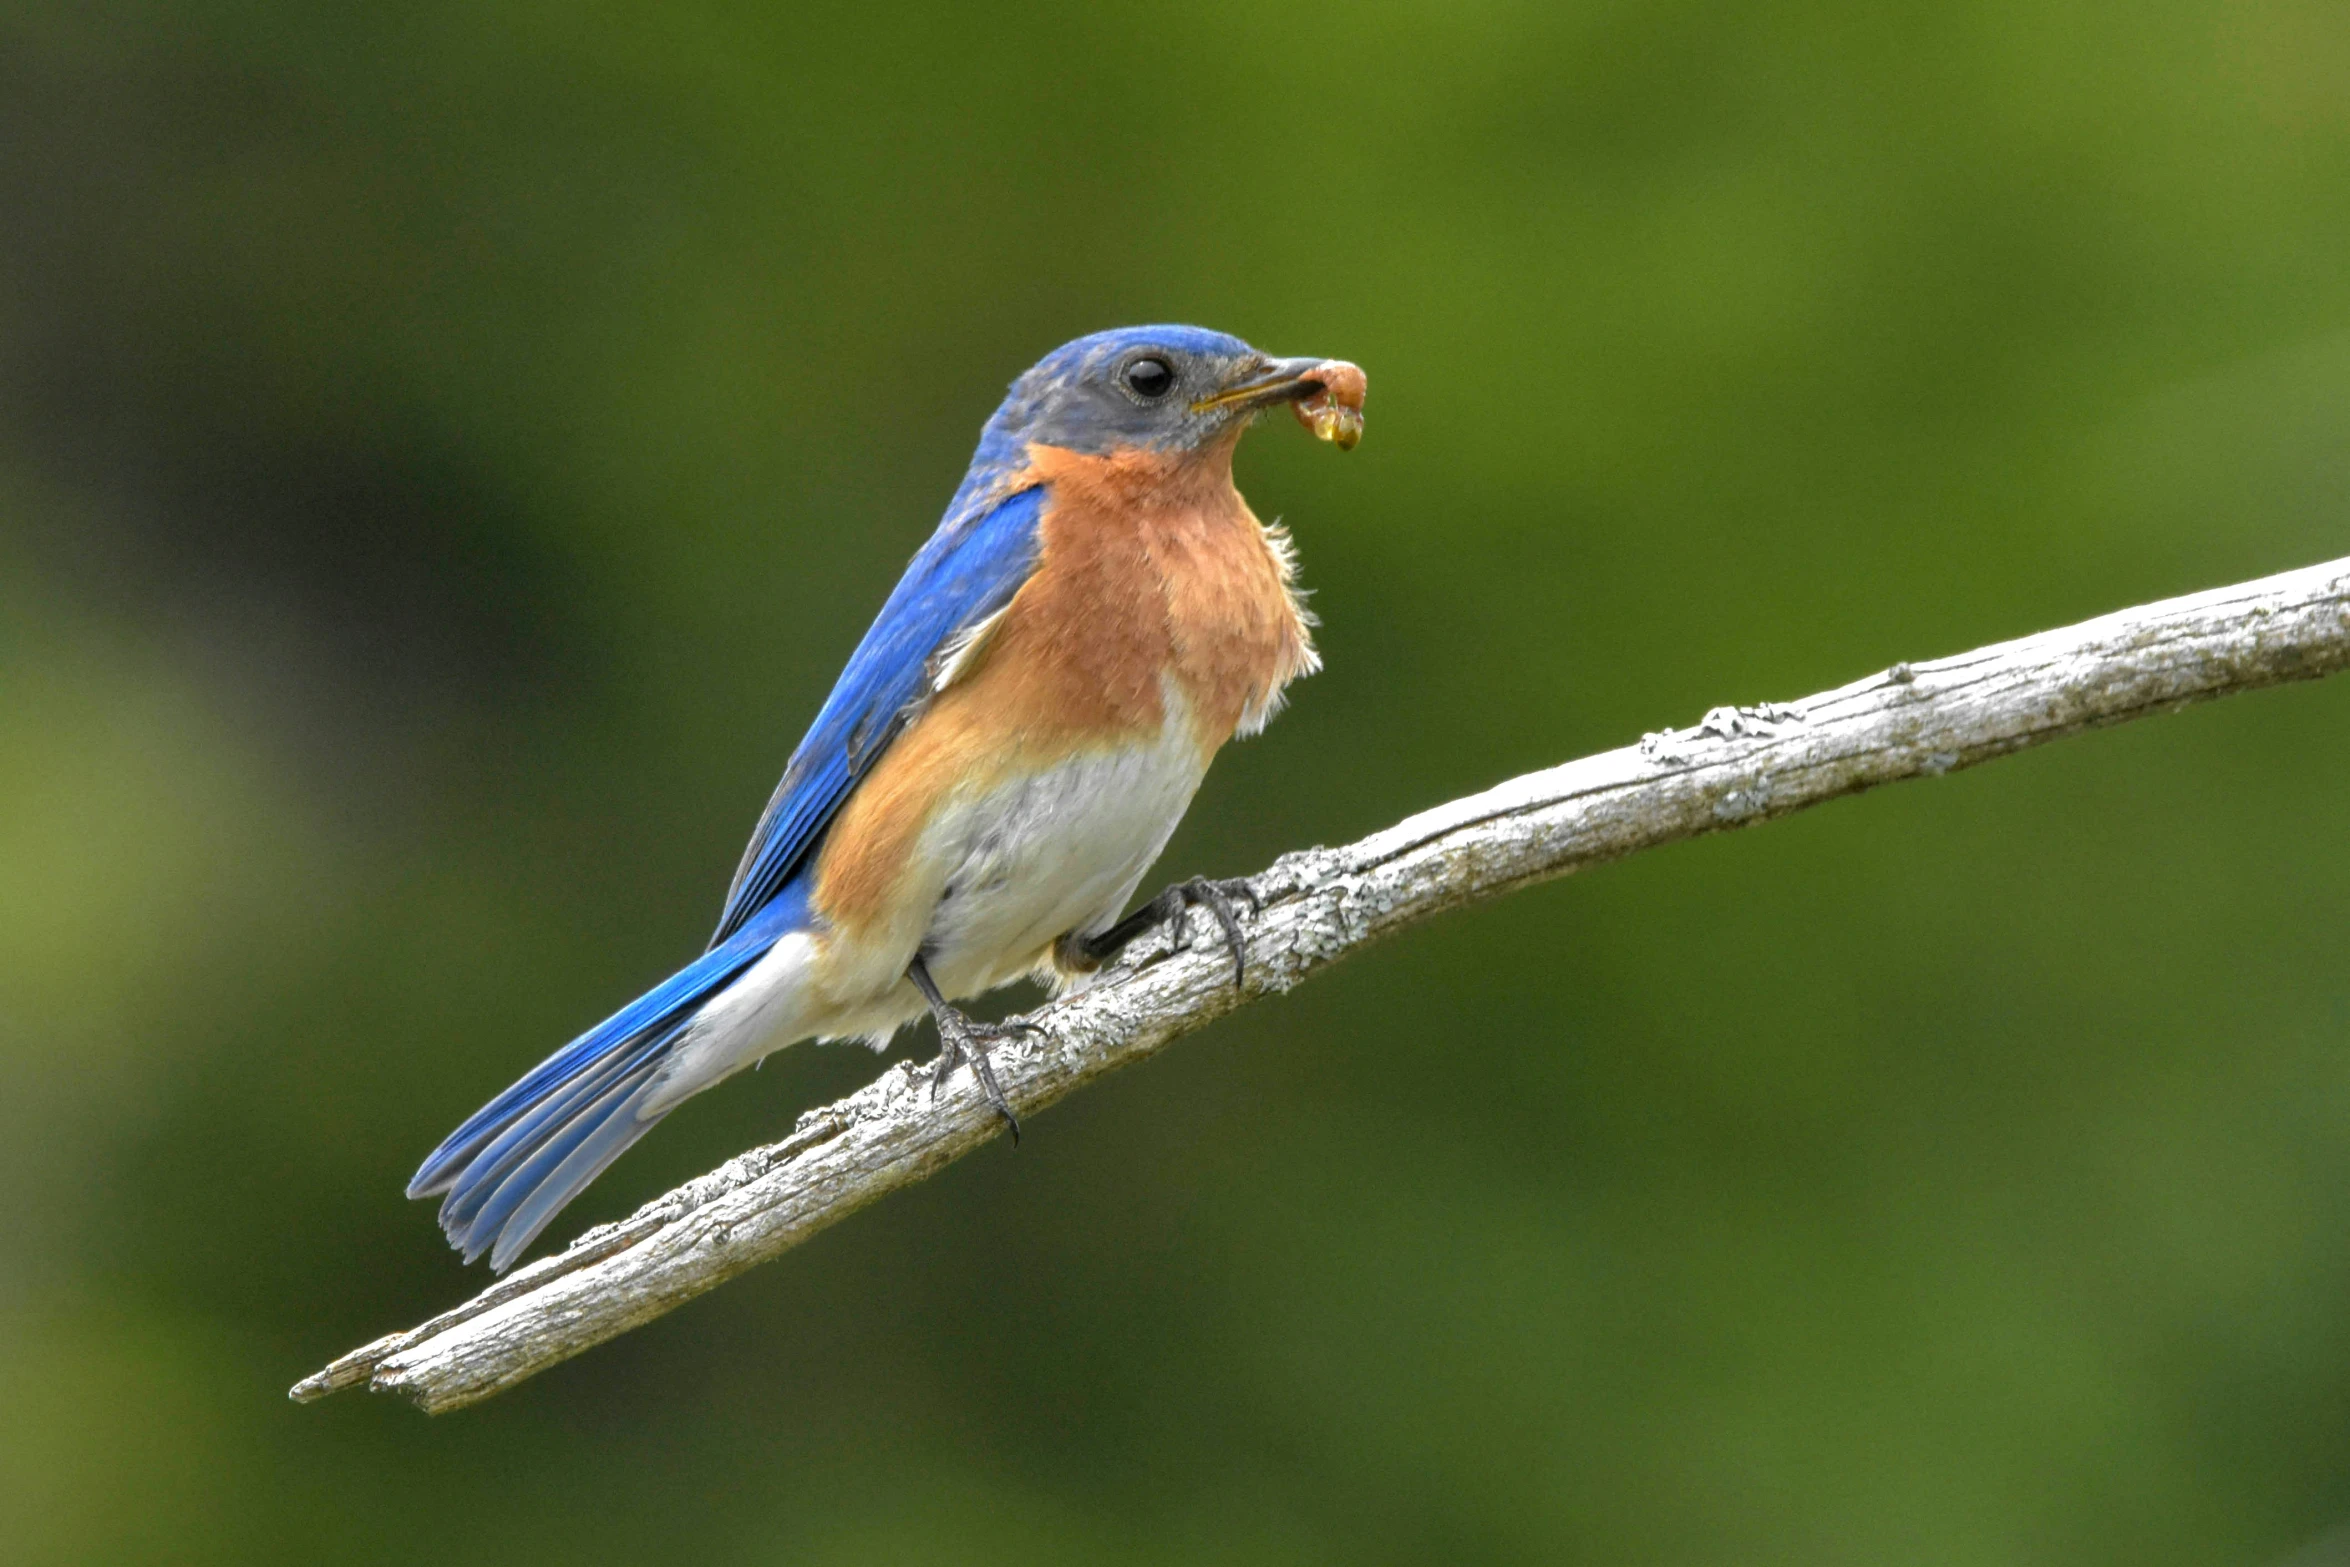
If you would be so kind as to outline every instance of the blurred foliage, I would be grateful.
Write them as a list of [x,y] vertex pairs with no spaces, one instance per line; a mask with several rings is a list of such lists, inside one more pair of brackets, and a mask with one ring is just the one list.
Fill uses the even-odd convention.
[[[2350,1515],[2349,683],[2253,697],[1635,861],[1450,920],[1196,1039],[772,1267],[482,1409],[435,1423],[375,1399],[287,1406],[296,1375],[475,1288],[400,1183],[456,1118],[700,944],[742,837],[828,680],[949,492],[1002,383],[1058,340],[1115,322],[1187,318],[1370,369],[1370,437],[1346,460],[1274,426],[1243,451],[1243,486],[1297,530],[1330,665],[1269,734],[1223,759],[1163,868],[1228,873],[1663,724],[2124,605],[2344,553],[2350,526],[2350,13],[2334,0],[1320,6],[323,5],[25,0],[0,21],[0,1146],[12,1221],[0,1291],[0,1519],[24,1562],[2260,1562]],[[623,1211],[871,1074],[865,1053],[802,1048],[694,1106],[601,1181],[558,1234]]]

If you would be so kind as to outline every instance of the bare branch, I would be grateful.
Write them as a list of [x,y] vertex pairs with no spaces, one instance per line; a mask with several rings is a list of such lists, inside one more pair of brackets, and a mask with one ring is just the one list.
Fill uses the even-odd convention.
[[[996,1067],[1011,1102],[1024,1117],[1257,997],[1285,990],[1370,942],[1442,911],[1649,847],[1757,822],[1893,780],[1938,775],[2063,736],[2235,692],[2330,674],[2350,664],[2350,559],[2159,603],[1940,660],[1894,668],[1794,704],[1714,709],[1695,727],[1526,776],[1425,812],[1350,846],[1290,853],[1254,879],[1264,906],[1247,924],[1246,988],[1235,990],[1220,943],[1178,953],[1148,937],[1091,989],[1034,1013],[1044,1036],[1000,1049]],[[993,1139],[999,1123],[966,1072],[932,1100],[921,1068],[899,1063],[857,1094],[803,1116],[786,1140],[747,1153],[502,1281],[453,1311],[354,1351],[291,1389],[304,1402],[362,1382],[439,1412],[475,1403],[583,1350],[655,1318]]]

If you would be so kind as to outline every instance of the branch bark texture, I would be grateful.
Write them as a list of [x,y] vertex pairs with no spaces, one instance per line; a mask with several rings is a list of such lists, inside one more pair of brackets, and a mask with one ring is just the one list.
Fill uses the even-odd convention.
[[[1284,991],[1360,947],[1437,913],[1639,850],[1761,821],[1887,782],[1942,774],[2072,734],[2244,690],[2331,674],[2350,664],[2350,558],[2112,615],[1939,660],[1900,665],[1795,703],[1713,709],[1695,727],[1649,734],[1637,744],[1531,774],[1429,810],[1352,845],[1291,852],[1253,879],[1263,906],[1245,922],[1249,963],[1240,988],[1219,941],[1185,952],[1146,936],[1092,987],[1032,1014],[1044,1034],[997,1050],[995,1065],[1009,1099],[1024,1117],[1260,996]],[[362,1383],[440,1412],[478,1402],[586,1349],[659,1316],[995,1138],[999,1123],[965,1070],[932,1098],[925,1068],[901,1062],[858,1093],[801,1116],[788,1138],[751,1151],[519,1271],[451,1311],[351,1352],[290,1390],[302,1402]]]

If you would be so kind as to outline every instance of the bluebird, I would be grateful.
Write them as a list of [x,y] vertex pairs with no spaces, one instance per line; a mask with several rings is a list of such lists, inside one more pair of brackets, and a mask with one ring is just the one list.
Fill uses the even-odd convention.
[[1365,377],[1345,361],[1270,358],[1231,336],[1183,325],[1091,334],[1057,349],[1011,384],[937,530],[912,560],[794,753],[747,846],[704,954],[552,1055],[464,1122],[421,1165],[407,1195],[443,1197],[438,1220],[455,1249],[502,1272],[593,1179],[679,1105],[781,1047],[805,1039],[862,1039],[877,1049],[926,1011],[942,1036],[936,1083],[965,1063],[1017,1139],[1018,1127],[987,1050],[1030,1025],[978,1023],[952,1004],[1026,976],[1059,990],[1081,985],[1131,939],[1164,923],[1178,942],[1189,910],[1206,906],[1243,962],[1231,901],[1246,883],[1183,882],[1120,919],[1223,745],[1271,719],[1291,681],[1318,668],[1285,532],[1258,521],[1234,486],[1230,463],[1239,436],[1260,413],[1288,404],[1317,436],[1351,448],[1360,431]]

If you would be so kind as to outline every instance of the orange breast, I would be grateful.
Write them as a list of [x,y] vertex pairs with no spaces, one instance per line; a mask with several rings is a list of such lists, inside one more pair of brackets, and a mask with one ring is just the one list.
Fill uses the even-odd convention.
[[1037,591],[1039,616],[1064,634],[1068,674],[1125,692],[1170,676],[1186,700],[1204,760],[1267,707],[1288,682],[1316,666],[1305,617],[1293,593],[1286,539],[1260,524],[1230,481],[1229,448],[1183,457],[1137,452],[1102,458],[1038,446],[1031,451],[1033,469],[1051,485],[1038,573],[1019,597]]
[[838,927],[872,928],[900,914],[920,836],[941,801],[957,789],[987,789],[1099,748],[1156,741],[1168,720],[1164,693],[1170,680],[1183,701],[1203,765],[1239,729],[1261,723],[1288,681],[1316,666],[1305,617],[1294,597],[1285,539],[1259,524],[1231,483],[1228,451],[1177,458],[1137,452],[1104,459],[1042,446],[1031,448],[1032,472],[1050,488],[1039,524],[1039,562],[980,649],[879,760],[830,830],[817,866],[816,904]]

